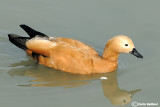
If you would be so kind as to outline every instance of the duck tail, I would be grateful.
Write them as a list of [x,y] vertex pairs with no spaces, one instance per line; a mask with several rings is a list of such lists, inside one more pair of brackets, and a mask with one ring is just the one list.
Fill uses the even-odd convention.
[[45,34],[35,30],[24,24],[21,24],[20,27],[32,38],[33,38],[38,35],[40,37],[49,37]]
[[16,34],[8,34],[9,40],[9,41],[18,47],[24,50],[25,50],[29,49],[26,47],[26,41],[30,39],[30,37],[22,37]]
[[44,38],[50,38],[48,36],[40,32],[35,30],[24,24],[21,24],[20,27],[31,37],[23,37],[16,34],[8,34],[9,40],[9,41],[18,47],[24,50],[27,50],[28,49],[26,45],[26,41],[33,38],[37,36],[40,37],[44,37],[42,38],[46,37]]

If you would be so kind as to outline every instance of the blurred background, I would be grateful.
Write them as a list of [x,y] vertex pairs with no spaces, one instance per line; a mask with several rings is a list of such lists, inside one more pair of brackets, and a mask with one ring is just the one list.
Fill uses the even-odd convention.
[[[99,106],[104,107],[111,107],[117,105],[122,105],[126,107],[130,107],[132,102],[135,101],[142,103],[159,103],[160,94],[159,93],[160,87],[159,83],[160,79],[159,76],[160,44],[160,12],[159,14],[160,6],[159,7],[160,1],[156,0],[135,0],[131,1],[125,0],[50,0],[0,0],[0,106],[5,107],[51,107],[95,107]],[[111,37],[122,34],[130,37],[133,41],[137,50],[145,57],[143,59],[139,59],[129,54],[121,54],[119,60],[119,67],[116,73],[87,76],[78,75],[61,72],[41,65],[36,65],[34,60],[30,60],[30,57],[26,56],[25,52],[11,44],[8,40],[8,33],[15,33],[24,36],[28,36],[19,26],[21,24],[25,24],[50,36],[65,37],[79,40],[93,47],[101,54],[102,53],[106,43]],[[108,77],[108,81],[104,82],[98,78],[102,77]],[[132,94],[132,98],[128,96]],[[115,89],[115,92],[110,91]]]

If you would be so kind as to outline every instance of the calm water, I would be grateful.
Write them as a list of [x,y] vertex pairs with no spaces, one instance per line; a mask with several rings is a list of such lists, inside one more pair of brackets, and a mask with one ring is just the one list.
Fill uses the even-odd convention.
[[[160,1],[156,0],[132,0],[134,1],[125,0],[51,0],[0,0],[0,106],[3,107],[99,107],[111,107],[117,105],[123,105],[126,107],[131,107],[131,103],[134,101],[142,103],[159,103],[160,107],[160,92],[159,94],[160,87],[159,83],[160,79],[159,77],[160,73],[159,69],[160,61],[160,15],[159,11],[160,9]],[[77,39],[92,46],[101,54],[108,39],[116,35],[123,34],[129,36],[134,42],[137,49],[144,57],[144,59],[139,59],[129,54],[121,54],[119,60],[119,67],[117,71],[107,74],[101,74],[86,76],[88,75],[78,75],[61,72],[41,65],[36,65],[34,61],[21,50],[11,44],[8,40],[7,33],[14,33],[25,36],[27,35],[19,26],[19,24],[26,24],[50,36],[59,36]],[[100,80],[100,77],[107,77],[107,80]]]

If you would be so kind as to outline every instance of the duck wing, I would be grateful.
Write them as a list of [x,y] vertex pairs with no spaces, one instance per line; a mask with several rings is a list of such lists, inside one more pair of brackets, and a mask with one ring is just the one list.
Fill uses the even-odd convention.
[[50,50],[55,44],[55,43],[46,38],[41,38],[43,37],[36,36],[36,37],[31,39],[27,41],[26,42],[26,46],[28,50],[40,55],[49,56],[50,56]]
[[68,38],[56,37],[57,40],[67,43],[74,47],[83,51],[86,52],[91,55],[95,55],[99,56],[98,52],[93,48],[90,46],[77,40]]
[[26,42],[26,45],[29,50],[41,55],[50,56],[50,54],[59,52],[59,49],[63,54],[65,51],[70,52],[77,52],[89,55],[94,55],[99,56],[99,54],[91,47],[77,40],[67,38],[57,37],[49,37],[49,39],[40,37],[39,36],[35,36],[37,37],[31,39]]

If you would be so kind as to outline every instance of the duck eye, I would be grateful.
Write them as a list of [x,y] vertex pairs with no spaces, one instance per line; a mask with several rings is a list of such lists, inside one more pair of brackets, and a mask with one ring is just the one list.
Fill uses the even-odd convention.
[[128,44],[125,44],[125,46],[128,46]]

